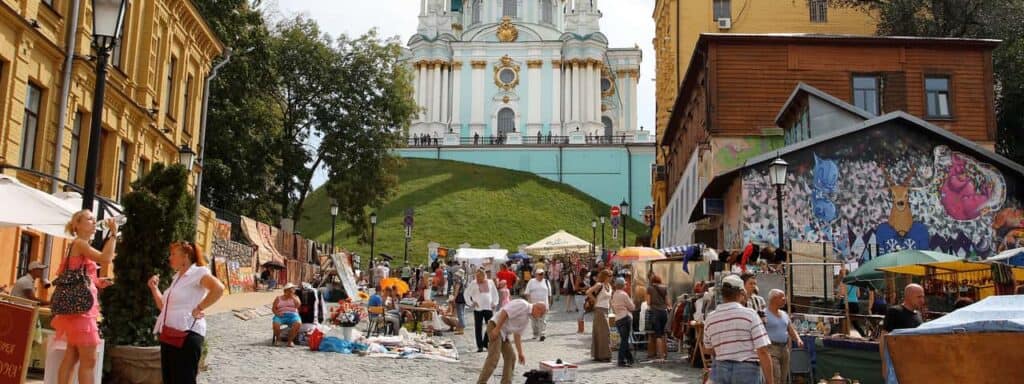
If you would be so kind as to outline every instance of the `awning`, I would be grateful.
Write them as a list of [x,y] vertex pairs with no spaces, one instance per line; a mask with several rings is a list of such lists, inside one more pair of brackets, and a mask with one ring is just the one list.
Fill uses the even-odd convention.
[[454,259],[460,261],[467,261],[471,263],[477,262],[477,263],[489,261],[492,261],[496,263],[503,263],[508,261],[508,251],[504,249],[487,249],[465,248],[459,248]]
[[523,251],[530,255],[539,256],[556,255],[572,253],[589,253],[592,245],[588,242],[577,237],[563,230],[559,231],[535,243],[524,248]]
[[[930,263],[925,263],[879,268],[877,270],[913,276],[926,276],[928,268],[934,268],[937,279],[952,282],[958,282],[953,274],[954,273],[984,272],[991,271],[992,266],[988,263],[959,260],[953,261]],[[1024,268],[1012,268],[1014,277],[1014,280],[1024,280]]]
[[256,265],[259,266],[269,262],[275,262],[281,265],[285,265],[284,259],[275,247],[275,243],[271,233],[271,229],[269,225],[255,221],[255,220],[242,216],[241,219],[241,225],[243,232],[251,243],[257,247],[257,258]]
[[0,227],[12,227],[23,226],[55,236],[66,237],[72,236],[64,232],[64,226],[78,210],[60,198],[23,184],[15,178],[0,174],[0,196],[3,196],[4,209],[0,210]]

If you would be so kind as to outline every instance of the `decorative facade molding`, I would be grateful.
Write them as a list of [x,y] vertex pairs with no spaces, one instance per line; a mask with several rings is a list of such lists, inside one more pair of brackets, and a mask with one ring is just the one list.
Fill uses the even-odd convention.
[[511,23],[511,18],[505,15],[497,28],[495,33],[500,42],[513,42],[517,40],[518,36],[518,30],[515,25]]
[[528,68],[541,68],[543,64],[543,60],[527,60],[527,64]]
[[487,62],[483,60],[472,60],[471,63],[472,68],[477,69],[481,69],[486,67],[487,66]]

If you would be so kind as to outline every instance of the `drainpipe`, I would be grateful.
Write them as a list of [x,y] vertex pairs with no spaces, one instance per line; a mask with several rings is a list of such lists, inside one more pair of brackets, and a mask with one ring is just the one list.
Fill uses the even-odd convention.
[[[56,193],[58,189],[57,180],[61,179],[60,172],[62,159],[64,134],[65,129],[72,72],[75,55],[75,48],[77,44],[77,33],[80,10],[80,0],[72,0],[66,39],[65,57],[63,69],[61,90],[58,111],[58,115],[53,172],[54,179],[51,183],[50,194]],[[44,257],[44,264],[48,265],[51,259],[53,239],[49,234],[46,238]],[[69,180],[72,184],[75,180]]]
[[[627,184],[628,188],[627,193],[627,199],[630,205],[631,210],[634,207],[632,198],[633,196],[632,189],[633,191],[632,168],[632,160],[631,151],[628,143],[625,147],[627,154],[627,175],[628,179]],[[631,211],[630,213],[630,217],[635,217]],[[623,223],[623,228],[625,228],[625,223]]]
[[[209,75],[206,77],[203,92],[203,107],[201,113],[201,120],[199,148],[199,160],[200,171],[197,176],[195,190],[194,194],[195,198],[195,219],[198,227],[198,223],[201,206],[201,191],[203,175],[203,165],[205,158],[205,142],[207,127],[208,108],[210,88],[213,79],[217,77],[219,69],[228,63],[232,57],[233,49],[229,46],[225,51],[224,60],[213,67]],[[249,51],[253,50],[250,47]]]

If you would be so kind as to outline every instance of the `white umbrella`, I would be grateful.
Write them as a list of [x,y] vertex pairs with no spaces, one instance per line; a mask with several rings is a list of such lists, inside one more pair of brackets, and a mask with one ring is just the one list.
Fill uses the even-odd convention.
[[63,228],[77,210],[69,206],[66,202],[59,198],[23,184],[16,179],[5,175],[0,175],[0,201],[3,201],[4,209],[0,210],[0,227],[19,226],[26,226],[51,235],[68,237]]

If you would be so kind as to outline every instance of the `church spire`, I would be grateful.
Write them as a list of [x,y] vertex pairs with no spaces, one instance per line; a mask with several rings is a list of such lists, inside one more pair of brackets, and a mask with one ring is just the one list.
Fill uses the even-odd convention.
[[569,0],[565,11],[566,27],[566,32],[570,32],[583,36],[591,34],[600,31],[599,20],[602,15],[600,11],[597,7],[597,0]]
[[420,0],[421,6],[417,33],[426,37],[432,39],[443,33],[452,33],[452,18],[449,9],[449,0]]

